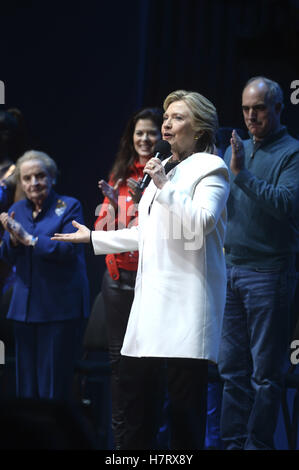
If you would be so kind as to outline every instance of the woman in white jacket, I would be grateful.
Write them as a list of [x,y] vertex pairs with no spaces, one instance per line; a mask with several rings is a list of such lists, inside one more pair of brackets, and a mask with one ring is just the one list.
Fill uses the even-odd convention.
[[78,243],[91,241],[95,254],[118,253],[122,251],[139,250],[139,260],[134,299],[122,350],[123,360],[124,403],[127,423],[124,449],[151,449],[154,428],[155,381],[160,371],[166,371],[170,403],[171,449],[198,449],[203,447],[205,428],[208,361],[217,362],[226,288],[226,278],[223,245],[226,222],[226,203],[229,191],[227,168],[222,159],[215,155],[215,138],[218,122],[216,109],[211,102],[198,93],[179,90],[167,96],[164,103],[164,117],[161,136],[171,145],[172,156],[164,162],[154,157],[147,163],[144,170],[152,179],[139,204],[139,226],[116,231],[94,232],[74,221],[77,232],[73,234],[56,234],[52,239]]

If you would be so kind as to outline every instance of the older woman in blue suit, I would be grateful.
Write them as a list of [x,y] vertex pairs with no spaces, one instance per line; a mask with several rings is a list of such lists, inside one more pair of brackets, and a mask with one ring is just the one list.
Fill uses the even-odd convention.
[[83,221],[81,205],[78,200],[71,197],[58,195],[53,189],[57,173],[56,163],[46,153],[35,151],[28,151],[16,162],[16,171],[26,198],[12,205],[9,212],[0,214],[0,221],[6,230],[0,250],[0,256],[16,268],[16,280],[7,318],[14,320],[16,356],[16,388],[17,396],[37,398],[58,399],[67,399],[70,393],[74,367],[80,341],[84,320],[89,315],[89,292],[83,245],[53,243],[50,238],[56,231],[67,232],[73,229],[72,220],[78,218]]

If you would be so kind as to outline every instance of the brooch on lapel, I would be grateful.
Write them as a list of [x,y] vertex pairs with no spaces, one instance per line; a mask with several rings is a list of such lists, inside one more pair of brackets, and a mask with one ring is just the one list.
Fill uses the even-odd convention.
[[60,199],[57,202],[57,203],[56,207],[55,212],[57,216],[61,216],[65,211],[67,206],[65,202]]

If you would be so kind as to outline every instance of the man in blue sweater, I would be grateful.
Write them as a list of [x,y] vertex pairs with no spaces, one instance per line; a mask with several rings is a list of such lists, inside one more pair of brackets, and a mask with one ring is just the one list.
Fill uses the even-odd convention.
[[219,370],[224,382],[221,423],[221,435],[226,449],[274,449],[273,436],[275,431],[280,402],[282,370],[286,360],[292,324],[290,306],[296,283],[295,269],[296,233],[296,211],[298,216],[299,164],[299,142],[291,137],[280,121],[281,112],[283,108],[283,97],[280,85],[264,77],[253,77],[245,86],[242,96],[242,106],[244,119],[251,138],[243,142],[234,130],[230,145],[223,158],[230,169],[231,191],[228,203],[228,221],[225,245],[228,278],[226,307],[224,317]]

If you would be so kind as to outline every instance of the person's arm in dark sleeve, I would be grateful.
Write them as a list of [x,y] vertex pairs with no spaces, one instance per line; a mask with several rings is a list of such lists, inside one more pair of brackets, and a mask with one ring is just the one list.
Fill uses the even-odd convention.
[[240,171],[233,181],[237,185],[246,193],[248,197],[255,201],[260,207],[277,219],[280,220],[288,219],[293,214],[298,194],[299,153],[294,153],[289,159],[288,163],[282,171],[277,185],[270,184],[266,181],[258,178],[245,168]]
[[0,259],[2,259],[7,263],[11,265],[14,265],[18,256],[24,251],[26,247],[24,245],[20,244],[15,244],[11,239],[10,235],[6,230],[0,242]]

